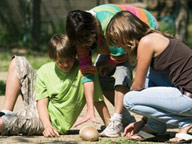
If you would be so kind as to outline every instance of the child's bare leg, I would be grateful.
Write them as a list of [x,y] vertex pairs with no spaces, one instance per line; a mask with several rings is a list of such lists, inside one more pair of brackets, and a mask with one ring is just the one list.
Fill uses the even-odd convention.
[[14,106],[20,91],[20,85],[17,75],[16,71],[16,67],[15,58],[11,61],[9,68],[6,82],[6,90],[5,97],[3,105],[3,110],[6,110],[13,111]]
[[[115,106],[115,112],[112,117],[111,116],[110,122],[108,126],[106,128],[101,134],[101,136],[113,137],[117,137],[120,136],[121,133],[123,129],[123,125],[125,124],[122,123],[123,117],[123,111],[124,107],[123,102],[124,94],[128,92],[129,88],[125,86],[119,85],[118,84],[115,88],[115,96],[114,100]],[[128,112],[129,116],[127,119],[127,122],[131,122],[130,121],[129,119],[133,119],[133,118]]]
[[104,101],[99,101],[101,102],[96,102],[94,103],[97,110],[99,114],[106,126],[107,126],[110,118],[110,115],[107,107]]
[[115,101],[114,99],[115,105],[115,113],[122,114],[124,106],[123,105],[123,100],[125,93],[127,93],[129,90],[129,88],[125,86],[116,86],[115,89]]
[[124,106],[123,105],[123,100],[125,93],[127,93],[129,90],[129,88],[124,86],[116,86],[115,88],[115,92],[113,91],[104,91],[103,93],[104,95],[109,101],[114,107],[115,105],[115,113],[122,114]]

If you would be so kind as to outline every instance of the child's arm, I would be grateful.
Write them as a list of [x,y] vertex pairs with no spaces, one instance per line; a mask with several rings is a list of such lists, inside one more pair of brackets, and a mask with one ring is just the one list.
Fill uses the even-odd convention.
[[87,107],[87,112],[84,117],[80,120],[79,120],[74,124],[74,128],[75,127],[81,124],[90,120],[95,121],[93,122],[99,123],[96,119],[95,117],[94,104],[93,100],[94,96],[94,84],[96,69],[96,67],[92,65],[92,57],[91,52],[88,47],[79,47],[77,46],[76,50],[77,52],[79,67],[82,74],[82,84],[83,84],[86,101]]
[[107,126],[109,122],[110,116],[108,109],[104,101],[96,101],[98,102],[94,102],[95,108],[96,106],[97,111],[99,114],[105,125],[106,126]]
[[141,39],[137,49],[137,66],[135,78],[133,82],[130,90],[135,90],[139,91],[145,88],[144,87],[144,86],[147,73],[149,67],[151,63],[151,61],[153,57],[155,50],[154,50],[156,46],[155,45],[154,40],[148,35]]
[[81,124],[90,120],[98,124],[99,122],[100,121],[96,120],[94,108],[94,101],[93,103],[94,95],[94,83],[92,80],[91,82],[87,82],[83,84],[84,88],[84,90],[87,106],[87,111],[84,117],[76,122],[74,125],[74,127],[76,127]]
[[38,100],[37,105],[37,107],[40,119],[42,123],[44,128],[43,135],[46,137],[53,137],[58,136],[59,138],[59,133],[57,131],[52,125],[49,118],[49,115],[47,107],[48,105],[48,98],[46,98]]

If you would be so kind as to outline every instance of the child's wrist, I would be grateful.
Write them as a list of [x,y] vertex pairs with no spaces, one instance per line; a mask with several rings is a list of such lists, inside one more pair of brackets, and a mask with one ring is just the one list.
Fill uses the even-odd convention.
[[44,122],[43,125],[44,128],[47,128],[52,126],[53,125],[49,122]]
[[87,108],[87,112],[90,113],[94,113],[94,107],[92,108]]

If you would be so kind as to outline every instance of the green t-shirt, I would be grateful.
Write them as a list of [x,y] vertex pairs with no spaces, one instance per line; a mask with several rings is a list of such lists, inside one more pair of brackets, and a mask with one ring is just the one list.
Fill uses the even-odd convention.
[[[83,90],[83,86],[81,82],[81,74],[78,67],[77,60],[74,65],[70,71],[66,73],[67,72],[62,72],[56,65],[53,61],[44,65],[37,71],[36,86],[36,100],[39,100],[48,97],[49,101],[48,105],[48,109],[51,123],[57,130],[60,134],[63,134],[72,127],[82,110],[86,102]],[[95,85],[95,92],[94,101],[103,101],[103,97],[101,89],[97,77],[97,82]]]

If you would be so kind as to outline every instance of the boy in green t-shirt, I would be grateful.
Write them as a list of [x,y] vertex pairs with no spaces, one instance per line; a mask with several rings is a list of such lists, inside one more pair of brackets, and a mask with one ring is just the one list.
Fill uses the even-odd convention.
[[[59,134],[63,134],[72,127],[82,110],[86,102],[82,84],[81,83],[81,74],[78,68],[78,64],[75,58],[75,52],[73,47],[72,49],[67,36],[61,34],[55,34],[50,40],[48,46],[49,56],[53,61],[42,66],[36,73],[27,60],[23,57],[14,56],[11,62],[8,73],[6,85],[6,91],[3,109],[0,113],[0,135],[15,135],[22,134],[27,135],[42,134],[47,137],[59,136]],[[96,89],[94,97],[94,103],[99,113],[105,124],[107,124],[108,120],[110,117],[109,113],[104,101],[98,79],[97,78],[95,86]],[[20,91],[26,107],[15,113],[12,112],[16,101],[19,94]]]

